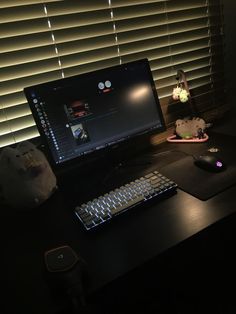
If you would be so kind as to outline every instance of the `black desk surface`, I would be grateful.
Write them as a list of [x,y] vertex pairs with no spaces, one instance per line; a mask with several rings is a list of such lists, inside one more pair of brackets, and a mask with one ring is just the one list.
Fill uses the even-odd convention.
[[[1,210],[2,251],[1,255],[3,259],[2,276],[5,293],[3,299],[10,300],[4,313],[55,313],[62,306],[52,298],[50,290],[44,276],[45,269],[44,262],[44,251],[63,245],[70,245],[86,262],[88,266],[90,279],[89,288],[89,293],[95,292],[108,284],[113,282],[145,264],[156,259],[168,250],[174,248],[184,241],[202,232],[216,223],[227,217],[231,217],[236,212],[236,185],[206,201],[202,201],[180,190],[174,196],[148,208],[125,214],[96,232],[87,233],[76,218],[67,201],[59,192],[55,193],[42,207],[25,212],[12,212]],[[158,149],[165,150],[170,148],[168,143],[163,143]],[[196,150],[196,146],[184,146],[188,150]]]

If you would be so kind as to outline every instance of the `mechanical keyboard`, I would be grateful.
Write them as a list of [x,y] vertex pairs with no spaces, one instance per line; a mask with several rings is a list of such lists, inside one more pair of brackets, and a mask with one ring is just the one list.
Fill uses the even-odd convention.
[[175,191],[178,185],[157,171],[153,171],[144,176],[139,178],[136,180],[122,186],[88,202],[76,207],[75,212],[77,216],[87,230],[95,228],[111,219],[121,213],[143,203],[147,203],[151,200],[156,200],[160,199],[164,196],[171,196]]

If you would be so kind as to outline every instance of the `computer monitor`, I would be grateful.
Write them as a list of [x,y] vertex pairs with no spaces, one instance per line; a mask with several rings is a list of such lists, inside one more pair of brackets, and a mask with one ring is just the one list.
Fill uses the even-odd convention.
[[124,143],[143,134],[163,131],[165,127],[159,101],[148,60],[140,60],[58,80],[24,88],[24,92],[26,96],[40,134],[49,151],[49,157],[53,167],[59,168],[81,158],[87,158],[100,151],[104,152],[113,147],[118,147]]

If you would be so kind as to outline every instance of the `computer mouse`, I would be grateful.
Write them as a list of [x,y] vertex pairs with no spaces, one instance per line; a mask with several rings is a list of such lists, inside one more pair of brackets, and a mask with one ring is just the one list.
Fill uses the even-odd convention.
[[196,157],[195,156],[194,164],[198,167],[207,171],[212,172],[220,172],[225,170],[226,169],[226,165],[224,161],[216,156],[214,155],[201,155]]

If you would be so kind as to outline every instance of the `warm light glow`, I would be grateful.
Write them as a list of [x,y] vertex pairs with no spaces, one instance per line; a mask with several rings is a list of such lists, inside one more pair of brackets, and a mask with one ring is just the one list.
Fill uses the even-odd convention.
[[142,100],[143,96],[144,98],[145,96],[148,92],[148,87],[144,86],[139,86],[136,88],[131,90],[129,93],[130,100],[133,101]]

